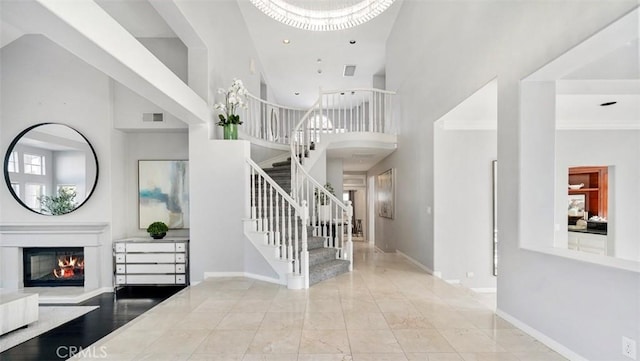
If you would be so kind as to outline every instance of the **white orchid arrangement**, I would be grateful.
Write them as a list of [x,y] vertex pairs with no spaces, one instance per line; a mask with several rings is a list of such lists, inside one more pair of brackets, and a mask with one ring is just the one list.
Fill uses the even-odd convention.
[[216,103],[213,107],[221,112],[218,116],[220,120],[216,125],[223,126],[230,124],[242,124],[239,115],[235,112],[241,108],[246,108],[247,105],[245,100],[248,93],[241,80],[234,78],[231,87],[227,89],[221,88],[217,89],[219,94],[224,94],[225,98],[224,102]]

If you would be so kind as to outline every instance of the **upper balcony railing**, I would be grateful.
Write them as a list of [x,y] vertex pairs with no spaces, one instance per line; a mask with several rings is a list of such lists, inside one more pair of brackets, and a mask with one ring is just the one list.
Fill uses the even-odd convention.
[[[376,89],[358,89],[326,91],[321,92],[317,102],[309,109],[287,107],[268,102],[249,94],[247,101],[248,105],[240,114],[244,124],[241,130],[249,136],[269,142],[281,144],[291,144],[291,136],[296,137],[295,142],[307,145],[311,142],[319,143],[323,134],[332,134],[362,132],[397,134],[397,125],[393,117],[393,104],[392,99],[394,92]],[[308,111],[311,111],[302,127],[293,132],[294,128]]]
[[254,138],[260,139],[269,142],[288,145],[290,135],[297,122],[301,119],[308,109],[289,107],[274,104],[258,98],[248,93],[247,100],[247,107],[241,110],[240,116],[244,123],[241,129],[244,133]]

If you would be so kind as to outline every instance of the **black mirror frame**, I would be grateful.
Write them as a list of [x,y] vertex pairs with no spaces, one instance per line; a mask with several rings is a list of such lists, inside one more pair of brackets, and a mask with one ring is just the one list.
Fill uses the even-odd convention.
[[96,166],[95,179],[91,188],[91,190],[87,195],[84,201],[71,211],[67,213],[56,215],[55,216],[63,216],[74,212],[85,204],[86,204],[93,194],[97,186],[99,177],[99,164],[96,152],[91,143],[83,134],[73,127],[63,123],[49,122],[39,123],[31,126],[22,131],[13,139],[8,148],[5,155],[3,165],[3,171],[6,185],[14,199],[22,206],[28,210],[36,214],[46,216],[54,216],[53,214],[44,214],[36,211],[27,206],[14,191],[12,187],[7,165],[12,151],[16,145],[25,134],[38,127],[46,125],[61,125],[70,128],[83,138],[91,150],[93,155]]

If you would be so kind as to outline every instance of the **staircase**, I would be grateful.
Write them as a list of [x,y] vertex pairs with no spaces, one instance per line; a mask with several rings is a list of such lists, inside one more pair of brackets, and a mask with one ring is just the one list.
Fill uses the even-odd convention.
[[[350,267],[350,261],[339,258],[339,250],[333,247],[328,247],[328,236],[322,236],[315,226],[306,227],[309,273],[309,286],[338,275],[348,272]],[[295,259],[301,259],[302,241],[301,232],[296,230],[302,230],[302,220],[298,217],[291,215],[281,207],[275,207],[273,214],[277,218],[279,223],[284,225],[278,232],[282,233],[274,236],[286,239],[290,238],[295,242],[293,248],[298,250]],[[273,163],[271,168],[264,169],[265,173],[279,186],[287,193],[291,193],[291,158],[286,161]],[[253,194],[251,206],[256,208],[256,214],[263,214],[267,213],[274,202],[271,190],[264,191],[265,181],[256,175],[253,180],[256,189],[262,189],[262,200],[258,199],[259,194]],[[259,241],[257,247],[263,247],[265,243],[265,238],[248,237]],[[283,269],[277,262],[274,268],[278,273],[278,268]],[[270,244],[270,236],[266,233],[266,243]],[[288,251],[280,249],[279,253]],[[275,203],[279,203],[276,199]]]
[[282,145],[289,145],[291,157],[287,161],[273,163],[271,168],[262,169],[250,159],[245,159],[250,169],[250,183],[251,217],[245,220],[245,234],[277,273],[278,279],[274,281],[292,288],[307,288],[311,285],[352,270],[353,264],[353,248],[351,228],[353,215],[353,207],[350,201],[344,203],[311,176],[307,169],[313,165],[306,161],[316,144],[326,147],[330,140],[322,144],[325,135],[335,135],[347,133],[374,134],[377,140],[380,135],[395,135],[396,123],[393,118],[393,92],[377,89],[352,89],[321,92],[317,101],[308,109],[298,109],[276,105],[253,96],[249,97],[247,106],[241,110],[241,118],[246,120],[244,137],[274,144],[274,149],[282,149]]

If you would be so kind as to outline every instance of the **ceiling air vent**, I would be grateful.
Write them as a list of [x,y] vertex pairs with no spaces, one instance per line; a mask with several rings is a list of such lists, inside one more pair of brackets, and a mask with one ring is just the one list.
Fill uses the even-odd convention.
[[143,121],[146,122],[163,122],[163,113],[143,113]]
[[344,69],[343,76],[347,77],[347,76],[351,77],[354,76],[356,68],[356,66],[354,65],[345,65]]

